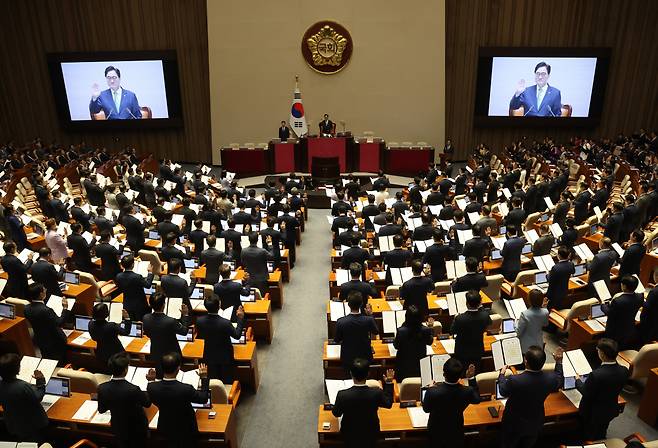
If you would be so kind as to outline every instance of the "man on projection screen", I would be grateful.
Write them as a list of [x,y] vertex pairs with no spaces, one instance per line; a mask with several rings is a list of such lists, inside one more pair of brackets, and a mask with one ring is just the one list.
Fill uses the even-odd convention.
[[119,69],[109,65],[105,70],[105,77],[109,88],[101,92],[98,82],[92,85],[92,95],[89,108],[91,114],[97,114],[102,110],[107,120],[118,119],[138,119],[142,117],[141,110],[136,96],[134,92],[121,88],[121,74]]
[[525,83],[525,79],[521,79],[517,84],[516,92],[510,101],[510,109],[517,109],[523,106],[524,110],[523,116],[557,117],[561,117],[561,92],[556,88],[548,85],[548,81],[551,71],[551,66],[542,60],[535,67],[535,85],[526,88]]

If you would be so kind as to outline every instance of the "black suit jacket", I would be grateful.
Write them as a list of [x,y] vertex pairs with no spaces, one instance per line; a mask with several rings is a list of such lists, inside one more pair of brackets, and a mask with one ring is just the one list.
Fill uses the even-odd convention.
[[341,262],[341,269],[348,269],[351,263],[355,262],[360,264],[363,268],[366,261],[370,259],[370,253],[366,250],[362,248],[357,246],[353,246],[346,250],[342,253]]
[[616,213],[609,216],[606,223],[604,225],[604,237],[608,237],[614,242],[619,242],[620,235],[622,230],[622,226],[624,222],[624,218],[622,213]]
[[460,292],[472,290],[476,290],[478,291],[488,286],[488,282],[484,273],[467,273],[467,274],[454,280],[452,286],[453,292]]
[[89,324],[89,332],[93,340],[97,342],[96,355],[105,366],[112,355],[125,351],[118,337],[120,335],[126,335],[130,334],[131,322],[126,320],[126,328],[122,329],[120,325],[113,322],[92,320]]
[[508,398],[502,420],[502,430],[504,434],[515,433],[534,435],[541,431],[545,419],[544,402],[549,393],[557,392],[563,383],[562,363],[556,363],[554,372],[538,371],[526,371],[520,374],[507,377],[499,375],[499,383],[500,393]]
[[354,386],[348,389],[338,392],[335,404],[332,410],[333,415],[338,417],[342,416],[341,433],[347,447],[374,447],[379,434],[379,421],[377,412],[378,408],[392,408],[392,391],[393,385],[385,382],[384,389],[372,388],[365,386]]
[[28,281],[27,276],[29,268],[32,266],[32,260],[28,260],[26,264],[22,264],[24,263],[14,255],[6,255],[0,259],[0,264],[8,276],[4,291],[4,296],[9,297],[17,297],[22,299],[26,299],[26,293],[28,285]]
[[566,218],[570,208],[569,202],[564,201],[557,204],[554,211],[552,220],[555,223],[559,224],[561,228],[565,229],[565,224]]
[[121,222],[126,230],[126,239],[127,245],[135,251],[142,250],[145,241],[144,234],[145,227],[138,219],[131,215],[123,215]]
[[585,429],[585,437],[590,438],[600,438],[590,436],[594,435],[587,430],[591,428],[593,429],[609,422],[619,414],[618,397],[627,381],[629,377],[629,370],[615,362],[614,364],[603,364],[591,372],[584,384],[579,380],[576,381],[576,387],[582,393],[582,397],[579,408],[579,413],[583,421]]
[[413,256],[411,251],[399,248],[396,248],[392,250],[385,253],[383,257],[383,262],[388,268],[392,267],[397,268],[406,267],[411,260]]
[[658,340],[658,287],[654,287],[649,293],[643,305],[640,320],[639,331],[640,329],[640,335],[644,344],[653,341]]
[[86,192],[88,201],[92,205],[97,206],[101,206],[105,204],[105,199],[104,190],[97,184],[88,179],[83,182]]
[[198,433],[196,415],[190,403],[206,403],[209,386],[209,379],[205,377],[202,381],[201,389],[197,390],[188,384],[182,383],[176,380],[171,381],[167,380],[150,382],[146,388],[151,401],[159,408],[158,430],[166,439],[179,441],[194,440]]
[[237,327],[234,327],[230,321],[216,314],[208,314],[199,317],[196,322],[197,337],[204,340],[204,346],[203,359],[206,364],[229,364],[233,363],[233,346],[230,338],[239,339],[244,325],[244,320],[237,319]]
[[515,208],[510,211],[504,219],[504,223],[506,226],[510,225],[514,225],[518,231],[522,230],[522,225],[525,221],[527,214],[524,209],[520,208]]
[[88,272],[92,272],[93,268],[93,264],[91,258],[91,253],[90,251],[95,241],[92,241],[92,245],[89,245],[82,235],[73,233],[67,237],[67,245],[69,249],[73,251],[72,260],[77,269]]
[[168,353],[175,352],[181,355],[181,350],[176,338],[176,334],[183,335],[187,334],[190,321],[189,316],[181,316],[180,320],[172,318],[163,313],[152,313],[144,316],[143,321],[143,333],[151,339],[151,356],[155,361],[159,363],[163,356]]
[[98,386],[98,408],[99,412],[103,413],[108,410],[111,412],[111,425],[113,432],[118,439],[124,441],[138,441],[145,440],[147,436],[148,422],[143,408],[151,406],[151,401],[147,393],[143,391],[137,386],[123,379],[120,380],[111,380]]
[[101,279],[105,281],[114,280],[117,274],[122,271],[119,261],[120,255],[119,251],[113,246],[108,243],[100,243],[95,246],[95,255],[101,259]]
[[91,225],[90,221],[91,219],[91,215],[84,212],[81,208],[77,206],[73,206],[70,210],[71,215],[73,219],[80,223],[85,231],[91,231]]
[[622,278],[626,275],[639,275],[641,262],[646,252],[645,246],[641,243],[633,243],[625,251],[620,261],[619,278]]
[[635,333],[635,317],[643,302],[642,295],[637,293],[624,293],[611,300],[608,304],[605,304],[601,307],[607,316],[607,321],[604,335],[618,342],[620,349],[626,349],[633,340]]
[[62,324],[69,320],[71,313],[69,310],[63,310],[61,317],[58,317],[52,309],[48,307],[42,302],[32,302],[24,307],[24,314],[32,327],[34,332],[33,340],[39,348],[43,358],[63,360],[66,352],[66,344],[67,338],[61,328]]
[[428,428],[431,446],[439,445],[453,447],[463,447],[464,431],[464,422],[463,413],[469,404],[476,404],[481,401],[476,379],[469,379],[469,386],[464,386],[460,384],[441,383],[427,389],[422,405],[425,412],[429,413]]
[[280,127],[278,131],[279,139],[282,141],[286,141],[290,136],[290,130],[287,126],[285,127]]
[[267,267],[267,260],[273,258],[273,254],[269,251],[263,248],[260,248],[255,245],[251,245],[243,249],[241,253],[241,262],[245,270],[249,273],[252,280],[262,282],[267,282],[269,274]]
[[200,253],[199,260],[200,265],[205,265],[206,269],[205,284],[215,284],[219,279],[219,269],[227,258],[225,253],[213,247],[205,250]]
[[564,308],[564,301],[568,295],[568,286],[570,277],[574,274],[575,270],[573,263],[567,260],[556,262],[548,274],[549,283],[547,292],[547,296],[549,301],[548,306],[549,309],[556,309],[560,310]]
[[177,275],[173,275],[163,275],[161,278],[161,288],[167,297],[182,298],[184,303],[191,309],[190,298],[196,284],[196,280],[192,280],[191,284],[188,287],[187,281],[183,278]]
[[153,273],[149,274],[146,279],[142,276],[132,271],[127,271],[117,274],[115,281],[116,285],[123,294],[123,306],[128,312],[132,320],[142,321],[144,315],[149,312],[149,308],[147,304],[144,288],[150,288],[153,281]]
[[552,248],[554,243],[554,238],[552,234],[548,234],[539,237],[533,244],[532,249],[533,256],[546,255],[550,254]]
[[452,250],[449,246],[436,243],[428,247],[422,259],[422,264],[430,264],[432,280],[436,282],[445,280],[447,274],[446,273],[445,261],[452,259],[454,255]]
[[347,301],[349,293],[353,290],[359,291],[362,295],[363,303],[362,309],[365,309],[365,306],[370,298],[374,298],[379,296],[376,289],[373,285],[368,282],[363,281],[359,280],[350,280],[340,285],[340,290],[339,297],[341,301]]
[[370,360],[373,358],[370,334],[379,332],[375,319],[371,316],[360,314],[349,314],[337,320],[334,341],[341,344],[340,360],[342,364],[348,371],[351,366],[354,359],[359,358]]
[[404,300],[404,307],[406,310],[409,306],[414,305],[418,308],[423,316],[427,315],[428,311],[427,295],[433,291],[434,287],[434,283],[431,278],[423,276],[413,277],[405,282],[400,289],[400,298]]
[[618,255],[614,250],[610,249],[606,250],[604,249],[595,254],[593,259],[589,265],[589,289],[591,294],[590,297],[599,297],[593,286],[593,282],[604,279],[609,290],[610,288],[610,270],[615,263]]
[[62,276],[54,265],[44,260],[41,259],[31,266],[32,279],[36,282],[41,283],[46,289],[48,299],[52,295],[61,296],[62,294],[59,284],[62,278]]
[[455,356],[467,365],[482,358],[484,351],[483,334],[491,323],[491,319],[488,311],[482,308],[474,311],[469,310],[456,316],[453,321],[451,328],[451,334],[455,336]]
[[233,306],[233,316],[242,302],[241,301],[240,296],[249,296],[249,289],[242,287],[241,283],[230,280],[223,280],[214,286],[214,293],[219,297],[222,310]]
[[35,440],[44,434],[40,433],[48,426],[48,418],[41,404],[45,391],[45,380],[37,381],[37,385],[33,386],[26,382],[17,378],[13,379],[0,381],[0,404],[3,408],[3,415],[5,424],[8,432],[20,440]]
[[521,269],[521,258],[522,250],[526,243],[526,239],[522,237],[514,237],[508,239],[504,244],[501,254],[503,256],[503,260],[501,268],[501,272],[508,281],[513,281]]
[[420,377],[420,360],[426,356],[426,347],[432,344],[433,337],[432,329],[427,327],[413,328],[406,326],[404,323],[397,331],[393,344],[397,350],[395,367],[396,373],[396,380],[399,382],[408,377]]
[[208,235],[205,231],[197,229],[190,231],[188,240],[193,243],[194,247],[193,256],[198,258],[203,250],[204,246],[204,242]]
[[170,221],[164,221],[159,223],[156,227],[159,234],[162,240],[166,238],[169,233],[174,233],[177,237],[181,234],[181,230],[179,226]]
[[114,235],[113,229],[116,223],[108,219],[103,216],[96,216],[94,219],[94,223],[98,230],[97,235],[105,231],[110,232],[110,235]]
[[475,257],[479,262],[482,262],[485,256],[488,255],[489,249],[489,243],[487,239],[479,237],[474,237],[469,240],[465,242],[462,252],[465,258],[471,257]]

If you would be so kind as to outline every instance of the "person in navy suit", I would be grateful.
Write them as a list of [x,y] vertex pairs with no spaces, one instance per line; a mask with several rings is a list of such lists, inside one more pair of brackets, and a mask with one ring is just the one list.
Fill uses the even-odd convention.
[[547,84],[551,73],[551,66],[543,61],[537,64],[534,71],[535,75],[535,85],[526,88],[526,84],[524,78],[518,82],[516,91],[510,102],[510,109],[517,109],[523,105],[524,111],[524,116],[555,117],[561,116],[561,92],[556,88]]
[[142,115],[138,100],[134,92],[121,88],[121,74],[119,69],[113,66],[108,66],[105,70],[105,77],[109,88],[101,92],[98,83],[92,84],[92,97],[89,106],[89,110],[91,114],[97,114],[102,110],[105,114],[105,119],[109,120],[114,119],[141,119]]

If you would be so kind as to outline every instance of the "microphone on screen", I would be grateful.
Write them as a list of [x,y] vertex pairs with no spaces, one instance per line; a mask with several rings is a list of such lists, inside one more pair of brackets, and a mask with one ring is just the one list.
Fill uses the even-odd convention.
[[110,112],[106,118],[107,119],[109,119],[111,116],[113,112],[113,110],[110,110]]
[[547,105],[548,108],[550,113],[551,113],[553,117],[557,117],[556,116],[553,112],[551,107],[549,106],[551,105]]
[[531,105],[527,112],[524,113],[524,117],[532,110],[534,106],[532,105]]

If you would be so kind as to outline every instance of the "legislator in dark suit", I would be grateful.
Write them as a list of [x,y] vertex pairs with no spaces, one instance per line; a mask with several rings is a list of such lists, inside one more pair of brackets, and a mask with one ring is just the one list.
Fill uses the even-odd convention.
[[639,275],[641,262],[646,252],[645,246],[639,241],[628,246],[623,255],[620,262],[619,274],[619,278],[622,278],[627,275]]
[[185,265],[183,260],[192,258],[173,245],[167,245],[163,247],[160,253],[160,257],[163,261],[167,262],[168,269],[171,270],[171,266],[170,261],[173,259],[177,259],[181,261],[180,268],[180,272],[186,273]]
[[430,414],[428,422],[428,429],[431,448],[461,448],[464,444],[464,421],[463,414],[465,409],[471,404],[476,404],[481,401],[476,379],[471,377],[467,386],[456,383],[443,382],[427,389],[422,404],[424,411]]
[[605,439],[610,421],[619,415],[618,397],[629,377],[629,370],[615,362],[605,362],[591,372],[584,384],[579,378],[576,382],[576,386],[582,395],[579,407],[579,414],[582,420],[585,440],[598,440]]
[[464,366],[474,364],[477,368],[480,364],[484,351],[483,334],[492,322],[488,311],[482,308],[474,310],[469,310],[456,316],[453,321],[450,332],[455,338],[455,357],[461,361]]
[[161,360],[164,355],[174,352],[182,355],[181,349],[176,338],[176,334],[183,335],[187,334],[190,321],[189,316],[181,316],[180,320],[175,319],[161,312],[155,312],[150,314],[146,314],[143,319],[143,333],[151,339],[151,357],[156,363],[158,372],[158,376],[161,376]]
[[62,292],[59,283],[62,279],[62,275],[53,264],[44,259],[40,259],[32,265],[31,270],[32,278],[34,282],[42,284],[46,290],[46,297],[48,298],[52,295],[61,296]]
[[[138,119],[142,118],[142,113],[136,96],[134,92],[121,88],[115,91],[109,88],[102,91],[97,97],[90,100],[89,107],[89,111],[92,115],[103,111],[107,120],[128,119]],[[118,92],[119,97],[118,101],[114,99],[113,92]],[[119,105],[117,110],[117,101]]]
[[118,337],[120,335],[125,336],[130,334],[131,324],[130,320],[125,321],[125,329],[118,324],[113,322],[93,320],[89,322],[89,331],[91,338],[97,343],[96,352],[97,357],[105,367],[109,359],[112,355],[125,351]]
[[573,202],[574,208],[574,220],[577,226],[578,225],[582,224],[585,219],[588,215],[589,211],[589,205],[592,195],[589,190],[585,190],[578,194],[575,198]]
[[150,382],[146,388],[151,401],[159,408],[158,431],[168,441],[177,443],[179,447],[189,447],[196,446],[196,440],[198,433],[198,428],[195,413],[191,403],[206,403],[209,387],[209,377],[201,379],[201,387],[198,391],[190,385],[174,380],[167,380]]
[[384,254],[383,258],[383,262],[387,267],[392,268],[399,268],[406,267],[411,261],[413,254],[411,251],[400,248],[395,248],[389,251]]
[[554,237],[550,234],[540,236],[532,245],[532,250],[533,256],[548,255],[550,253],[555,241]]
[[71,216],[74,220],[81,224],[85,231],[91,231],[91,215],[85,212],[81,208],[77,206],[73,206],[70,210]]
[[244,288],[241,283],[233,281],[229,279],[225,279],[214,285],[214,293],[219,297],[221,309],[226,309],[233,306],[232,321],[235,316],[236,311],[242,303],[240,296],[249,296],[250,292],[248,288]]
[[427,316],[428,312],[427,294],[431,293],[434,289],[434,283],[430,277],[422,276],[415,276],[403,283],[400,289],[400,297],[404,302],[404,308],[406,309],[413,305],[415,305],[419,310],[422,317]]
[[116,225],[116,223],[110,220],[103,216],[96,216],[93,221],[97,229],[97,235],[107,231],[110,235],[114,235],[113,229]]
[[608,191],[604,188],[597,188],[597,189],[591,199],[590,204],[590,209],[591,213],[594,213],[594,207],[598,206],[602,212],[606,207],[607,201],[609,197]]
[[189,286],[186,280],[178,275],[172,274],[161,276],[161,286],[162,290],[167,297],[182,298],[184,303],[191,309],[190,297],[196,285],[196,279],[193,280]]
[[573,263],[568,260],[560,260],[551,269],[548,274],[549,283],[547,293],[546,293],[548,300],[548,308],[560,310],[565,308],[564,302],[568,295],[568,286],[570,277],[574,274],[575,270]]
[[145,226],[138,219],[131,215],[125,215],[122,217],[121,224],[126,228],[126,243],[132,250],[136,252],[142,249],[145,241],[144,234]]
[[257,247],[255,243],[241,250],[241,262],[243,267],[250,275],[249,283],[260,290],[260,291],[263,296],[268,290],[267,284],[269,275],[267,265],[267,260],[273,258],[272,252],[263,248]]
[[239,339],[242,333],[245,320],[237,318],[237,325],[236,327],[228,320],[217,314],[209,314],[198,317],[196,323],[197,337],[204,340],[203,362],[207,364],[209,378],[220,379],[229,389],[233,381],[234,353],[231,338]]
[[526,243],[526,239],[522,237],[511,237],[504,244],[501,254],[503,256],[503,260],[501,268],[501,272],[504,276],[506,280],[513,282],[516,278],[517,274],[521,271],[521,256],[523,248]]
[[619,348],[622,350],[629,348],[635,337],[635,317],[643,302],[642,294],[631,292],[627,292],[616,296],[607,304],[603,304],[602,309],[607,316],[606,328],[604,334],[605,337],[615,340],[619,344]]
[[482,288],[486,288],[488,286],[488,282],[484,273],[478,273],[473,272],[465,274],[465,275],[454,280],[452,285],[452,289],[454,293],[467,291],[472,290],[480,291]]
[[145,314],[149,313],[149,308],[146,299],[144,288],[151,288],[153,280],[153,274],[149,273],[146,279],[141,275],[127,270],[116,275],[115,284],[123,294],[123,306],[130,315],[131,320],[136,321],[142,321]]
[[0,380],[0,404],[3,408],[3,417],[6,430],[14,437],[23,442],[42,442],[44,438],[49,421],[41,402],[45,394],[45,380],[42,376],[34,386],[18,378],[14,378],[6,380]]
[[588,291],[591,297],[599,297],[593,285],[595,281],[604,280],[609,290],[610,290],[610,272],[617,259],[618,255],[613,249],[601,249],[594,257],[590,263],[588,268],[589,272],[588,287]]
[[565,228],[565,224],[567,215],[570,208],[570,205],[568,201],[562,201],[557,204],[554,211],[552,219],[553,223],[557,223],[563,229]]
[[34,332],[33,340],[40,350],[43,358],[59,360],[64,360],[66,353],[66,344],[67,338],[61,327],[64,323],[68,321],[71,315],[69,310],[63,310],[60,318],[51,308],[46,306],[44,302],[34,301],[25,306],[24,311],[25,318],[28,320]]
[[452,249],[446,245],[434,243],[434,244],[428,247],[422,259],[422,263],[430,265],[432,280],[436,282],[445,280],[447,274],[446,272],[445,261],[453,258]]
[[214,284],[218,282],[219,278],[219,267],[223,264],[225,259],[227,258],[225,253],[213,247],[207,249],[202,251],[199,257],[199,265],[205,265],[206,271],[205,284]]
[[[261,242],[264,248],[266,245],[267,236],[271,237],[272,244],[271,245],[273,257],[274,265],[275,267],[279,267],[281,264],[281,244],[284,235],[280,231],[276,230],[272,227],[268,227],[260,230]],[[295,238],[296,236],[296,230],[295,232]]]
[[33,261],[29,260],[24,264],[19,258],[12,254],[7,254],[0,260],[0,264],[5,272],[7,273],[7,282],[4,289],[4,296],[9,297],[15,297],[25,299],[28,285],[28,271],[32,265]]
[[91,247],[82,235],[74,233],[67,237],[67,247],[74,252],[71,259],[77,269],[83,271],[91,273],[94,267],[91,258]]
[[333,134],[335,126],[333,122],[329,119],[325,119],[319,123],[319,127],[321,135],[322,134]]
[[370,298],[375,298],[380,297],[375,287],[371,283],[356,279],[352,279],[344,283],[340,286],[339,299],[342,301],[347,301],[350,291],[359,291],[362,296],[362,311],[364,310]]
[[544,402],[548,395],[559,390],[563,383],[562,362],[555,363],[555,372],[527,370],[520,374],[508,376],[500,375],[498,379],[500,392],[503,396],[508,398],[502,420],[502,448],[524,448],[533,446],[543,426],[545,417]]
[[384,382],[384,390],[377,388],[371,388],[365,385],[355,385],[350,388],[338,392],[332,412],[335,417],[342,417],[340,432],[347,448],[375,448],[380,431],[379,420],[377,412],[378,408],[391,408],[393,400],[393,384]]
[[108,243],[103,243],[101,242],[95,246],[95,252],[97,257],[101,259],[101,280],[107,281],[114,280],[117,274],[121,272],[122,270],[119,264],[120,254],[116,248]]
[[338,319],[335,331],[334,342],[341,344],[340,359],[344,367],[348,372],[355,358],[362,358],[371,361],[373,357],[370,334],[379,332],[375,319],[371,316],[360,314],[349,314]]
[[649,291],[649,292],[642,308],[639,327],[640,336],[643,343],[646,343],[658,340],[658,285]]
[[85,179],[83,182],[87,196],[87,198],[90,204],[96,207],[105,205],[105,198],[104,189],[100,187],[97,183],[89,179]]
[[606,222],[603,226],[605,230],[604,231],[604,237],[610,238],[612,242],[620,242],[620,236],[622,228],[624,222],[624,218],[622,213],[614,213],[608,217]]
[[287,141],[290,137],[290,129],[286,126],[281,126],[278,130],[279,139],[283,142]]
[[351,263],[355,262],[359,264],[363,268],[365,273],[365,262],[370,259],[370,253],[366,250],[357,245],[343,251],[341,258],[341,269],[348,269]]
[[463,247],[462,253],[465,258],[472,257],[476,258],[478,262],[482,262],[485,256],[488,255],[489,249],[489,243],[487,239],[476,236],[466,241]]
[[395,368],[395,379],[399,382],[408,377],[420,377],[420,360],[426,356],[427,350],[427,346],[432,344],[433,338],[432,329],[424,326],[417,329],[413,329],[403,324],[397,331],[393,344],[397,350]]
[[504,219],[503,223],[507,226],[513,225],[518,230],[522,230],[522,224],[526,221],[527,214],[523,208],[512,208]]
[[143,391],[137,386],[127,381],[123,378],[114,378],[98,386],[98,411],[104,414],[108,409],[111,413],[111,425],[112,431],[122,447],[138,448],[146,445],[148,422],[143,408],[151,406],[151,401],[147,393]]

